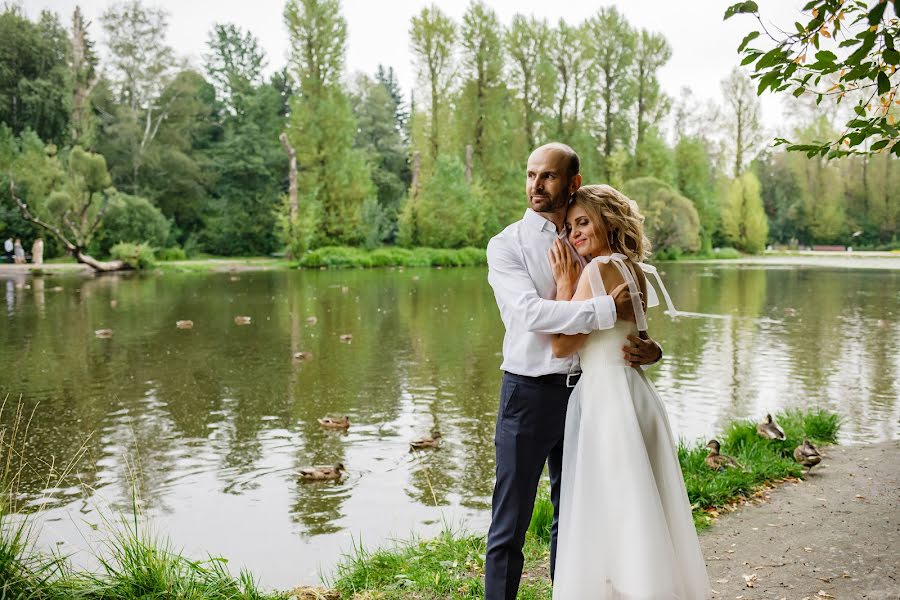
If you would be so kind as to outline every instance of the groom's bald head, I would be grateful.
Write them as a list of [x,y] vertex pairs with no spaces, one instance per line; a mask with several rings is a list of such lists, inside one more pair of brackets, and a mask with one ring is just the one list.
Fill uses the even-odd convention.
[[570,178],[580,173],[580,159],[577,153],[569,145],[559,142],[551,142],[534,149],[531,155],[548,152],[557,153],[563,157],[567,166],[565,174]]

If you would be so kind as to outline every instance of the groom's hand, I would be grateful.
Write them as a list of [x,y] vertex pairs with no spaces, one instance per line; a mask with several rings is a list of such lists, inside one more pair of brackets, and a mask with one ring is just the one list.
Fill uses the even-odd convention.
[[634,312],[634,306],[631,300],[631,295],[627,283],[622,283],[613,289],[610,295],[613,299],[616,309],[616,316],[617,320],[623,320],[632,322],[636,322],[636,318]]
[[638,368],[642,365],[649,365],[658,362],[662,357],[662,349],[656,342],[649,338],[645,332],[642,332],[640,337],[628,334],[627,339],[632,343],[623,347],[623,351],[626,362],[633,367]]
[[567,247],[561,240],[556,239],[548,252],[550,262],[552,271],[557,288],[556,300],[570,300],[575,292],[581,272],[582,268],[580,263],[574,260]]

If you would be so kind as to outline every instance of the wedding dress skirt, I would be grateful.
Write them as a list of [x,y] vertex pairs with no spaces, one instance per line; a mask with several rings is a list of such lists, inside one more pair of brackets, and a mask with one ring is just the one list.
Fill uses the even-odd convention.
[[708,579],[666,411],[654,387],[642,372],[627,365],[621,353],[628,334],[637,334],[637,326],[628,322],[618,322],[613,329],[591,332],[580,354],[583,373],[570,398],[566,418],[557,556],[553,592],[553,600],[707,600],[710,596]]

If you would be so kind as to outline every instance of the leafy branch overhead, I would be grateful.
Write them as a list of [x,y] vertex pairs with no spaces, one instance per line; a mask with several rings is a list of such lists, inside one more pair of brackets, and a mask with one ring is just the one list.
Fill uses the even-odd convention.
[[[900,53],[897,48],[900,25],[900,0],[877,0],[870,5],[865,0],[812,0],[802,8],[809,21],[794,23],[794,32],[774,30],[763,22],[756,2],[744,0],[727,8],[724,19],[740,14],[751,14],[757,19],[759,28],[745,36],[737,50],[743,57],[742,65],[754,65],[753,78],[758,82],[757,93],[761,94],[768,89],[777,92],[791,90],[794,96],[813,95],[817,105],[824,99],[839,104],[846,98],[855,102],[854,113],[837,139],[807,144],[795,144],[783,138],[776,138],[776,144],[788,144],[788,150],[805,152],[810,158],[819,155],[830,159],[852,154],[870,154],[889,151],[900,158],[900,137],[897,120],[900,104],[898,96]],[[775,45],[767,49],[755,45],[765,41]]]

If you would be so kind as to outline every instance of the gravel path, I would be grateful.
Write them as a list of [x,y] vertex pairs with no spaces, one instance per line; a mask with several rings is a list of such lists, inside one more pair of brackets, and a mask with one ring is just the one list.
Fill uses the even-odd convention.
[[700,537],[715,599],[754,599],[819,600],[833,598],[844,600],[900,600],[900,444],[899,440],[864,446],[833,446],[822,449],[824,460],[806,480],[782,485],[766,493],[766,501],[760,505],[749,504],[723,517]]

